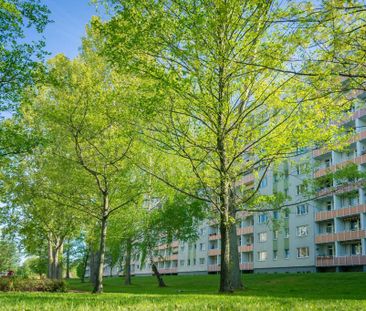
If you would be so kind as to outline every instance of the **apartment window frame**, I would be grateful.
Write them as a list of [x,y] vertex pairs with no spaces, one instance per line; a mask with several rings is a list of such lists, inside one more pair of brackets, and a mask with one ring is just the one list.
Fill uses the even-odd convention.
[[267,260],[267,251],[258,251],[258,261],[263,262]]
[[[300,259],[306,258],[310,257],[310,251],[309,247],[298,247],[297,250],[297,258]],[[305,253],[301,253],[304,251],[305,251]]]
[[262,232],[258,233],[258,239],[259,243],[262,243],[267,242],[268,238],[268,234],[265,230],[265,232]]
[[268,215],[263,213],[261,214],[259,214],[258,217],[258,222],[259,224],[263,224],[268,222]]
[[284,249],[284,259],[287,259],[287,261],[290,257],[290,250],[288,249]]
[[309,211],[309,205],[307,204],[300,204],[298,205],[297,206],[296,211],[296,215],[301,216],[307,215]]

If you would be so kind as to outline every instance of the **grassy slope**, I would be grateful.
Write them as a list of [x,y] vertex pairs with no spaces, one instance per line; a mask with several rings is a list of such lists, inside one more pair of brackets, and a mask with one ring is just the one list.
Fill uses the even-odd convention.
[[[176,276],[164,277],[169,287],[161,289],[157,288],[155,279],[151,277],[133,277],[133,285],[129,287],[123,286],[122,278],[105,278],[105,295],[92,295],[88,293],[51,294],[35,293],[10,293],[0,294],[0,310],[141,310],[280,310],[366,310],[366,273],[348,273],[334,274],[300,274],[250,275],[243,276],[246,283],[246,290],[230,295],[223,295],[217,294],[218,276],[214,275],[198,276]],[[76,280],[70,280],[69,285],[70,289],[80,291],[84,290],[89,291],[92,287],[87,283],[82,284]]]

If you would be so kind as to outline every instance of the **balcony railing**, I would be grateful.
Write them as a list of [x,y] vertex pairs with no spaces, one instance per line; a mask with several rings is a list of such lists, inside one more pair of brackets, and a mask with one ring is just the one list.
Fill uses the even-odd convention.
[[[251,262],[247,262],[249,263],[241,263],[240,266],[240,270],[253,270],[253,263]],[[217,265],[213,264],[212,265],[208,265],[208,271],[211,272],[216,272],[220,271],[220,265],[216,264]]]
[[215,248],[217,249],[212,249],[208,250],[208,256],[216,256],[221,254],[221,249],[219,249]]
[[[237,228],[237,234],[238,236],[248,234],[252,234],[254,231],[254,227],[251,225],[246,227],[241,228]],[[212,233],[210,234],[209,235],[209,240],[217,240],[221,239],[221,234],[217,233]]]
[[248,226],[246,227],[238,228],[237,231],[237,235],[239,235],[252,234],[254,231],[254,227],[252,226]]
[[159,273],[164,274],[173,274],[177,273],[177,268],[175,267],[173,268],[168,268],[162,269],[158,269],[159,271]]
[[356,240],[361,239],[366,237],[366,230],[357,230],[353,231],[344,231],[336,233],[326,234],[320,234],[315,237],[315,243],[320,244],[324,243],[328,243],[338,241],[343,241]]
[[239,246],[239,252],[252,252],[253,250],[253,244],[249,244],[247,245]]
[[253,270],[253,263],[251,262],[247,262],[249,263],[241,263],[240,266],[240,270]]
[[353,163],[358,165],[366,163],[366,154],[359,156],[352,159],[346,160],[334,165],[332,165],[326,168],[322,168],[318,170],[314,173],[314,177],[317,178],[321,177],[329,173],[331,173],[343,168],[349,164]]
[[321,211],[316,213],[315,218],[316,221],[322,221],[330,219],[337,217],[341,217],[354,215],[366,212],[366,204],[361,204],[361,205],[346,207],[335,210],[325,211]]
[[316,266],[322,267],[327,266],[335,266],[356,265],[365,265],[366,263],[366,256],[364,255],[356,255],[352,256],[318,256],[316,259]]
[[349,192],[356,190],[360,187],[365,185],[366,180],[360,180],[360,181],[344,184],[339,185],[334,187],[330,187],[322,189],[317,192],[317,198],[322,198],[330,196],[334,194],[339,194]]

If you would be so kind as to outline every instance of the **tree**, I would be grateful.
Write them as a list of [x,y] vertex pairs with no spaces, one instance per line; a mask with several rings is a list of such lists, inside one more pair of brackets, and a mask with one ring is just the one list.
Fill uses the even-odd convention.
[[63,188],[58,191],[54,191],[50,199],[56,202],[64,202],[93,218],[98,225],[99,237],[97,268],[97,275],[93,291],[99,293],[103,291],[103,272],[104,268],[108,222],[111,216],[126,207],[139,197],[141,185],[134,175],[134,169],[128,156],[133,147],[134,139],[134,132],[129,125],[134,118],[129,107],[135,103],[134,88],[135,81],[130,77],[116,74],[94,50],[98,48],[98,40],[90,33],[89,37],[84,40],[82,54],[72,62],[60,54],[49,62],[47,84],[39,85],[35,97],[30,99],[29,113],[32,124],[41,128],[52,138],[54,142],[52,152],[59,160],[64,159],[68,164],[73,174],[62,177],[67,179],[68,189]]
[[11,269],[14,269],[18,261],[18,254],[16,245],[13,241],[8,239],[4,237],[1,237],[0,242],[0,272],[5,272]]
[[2,0],[0,4],[1,17],[0,18],[0,40],[1,44],[0,53],[0,111],[7,110],[12,105],[18,102],[20,94],[25,86],[33,83],[37,71],[39,67],[39,61],[42,60],[45,53],[43,49],[44,45],[44,41],[32,42],[26,42],[25,33],[29,28],[38,33],[42,33],[49,20],[48,19],[49,11],[45,5],[36,0]]
[[[270,168],[297,154],[300,149],[318,145],[333,146],[341,131],[335,124],[342,114],[349,106],[341,93],[335,92],[319,73],[310,75],[304,74],[308,65],[307,61],[301,62],[302,55],[312,54],[311,39],[312,27],[310,22],[304,28],[303,11],[309,12],[307,4],[271,1],[214,0],[210,1],[125,1],[107,1],[113,4],[116,14],[105,24],[95,20],[93,25],[106,36],[104,52],[113,64],[123,72],[132,72],[142,78],[154,80],[159,90],[148,108],[141,114],[150,121],[141,133],[143,140],[162,152],[169,153],[172,158],[182,158],[195,179],[193,184],[177,185],[174,179],[167,178],[163,170],[151,173],[146,163],[138,163],[139,167],[180,192],[209,203],[218,217],[222,241],[221,258],[220,292],[229,292],[242,287],[240,275],[235,223],[236,213],[241,210],[252,211],[266,211],[279,208],[286,197],[282,194],[264,197],[259,195],[260,184]],[[257,180],[253,188],[240,181],[248,174],[254,174]],[[335,77],[332,85],[341,85],[341,77]]]
[[308,72],[319,72],[319,66],[323,70],[330,71],[328,83],[331,85],[334,76],[340,76],[348,83],[343,83],[341,91],[353,91],[353,96],[361,94],[366,91],[366,77],[365,73],[366,65],[364,57],[366,45],[366,25],[365,21],[366,13],[366,5],[364,1],[354,0],[349,1],[339,0],[323,0],[320,7],[314,7],[311,13],[313,20],[316,20],[318,24],[313,36],[313,42],[316,47],[318,52],[313,59],[308,59],[309,67]]
[[48,268],[47,277],[55,279],[60,279],[63,275],[63,251],[65,242],[67,238],[71,238],[80,228],[81,215],[77,213],[65,202],[56,202],[51,198],[54,191],[65,191],[68,186],[67,182],[62,178],[62,174],[66,172],[71,176],[70,168],[65,161],[55,161],[54,157],[49,152],[49,148],[43,146],[33,150],[32,154],[24,158],[13,158],[13,165],[8,166],[3,168],[3,178],[6,182],[5,193],[3,200],[5,204],[2,211],[6,216],[5,222],[7,225],[8,229],[19,234],[22,242],[29,254],[35,255],[41,258],[43,256],[48,258]]

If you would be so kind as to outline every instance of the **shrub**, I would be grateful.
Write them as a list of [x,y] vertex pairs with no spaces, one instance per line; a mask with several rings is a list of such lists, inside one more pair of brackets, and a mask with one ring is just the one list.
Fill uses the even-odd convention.
[[66,283],[62,280],[40,279],[29,278],[13,277],[4,277],[0,279],[0,291],[30,291],[53,292],[67,292]]

